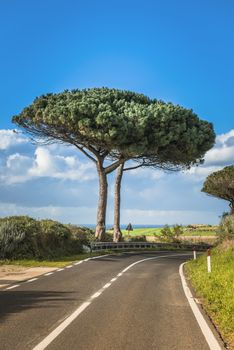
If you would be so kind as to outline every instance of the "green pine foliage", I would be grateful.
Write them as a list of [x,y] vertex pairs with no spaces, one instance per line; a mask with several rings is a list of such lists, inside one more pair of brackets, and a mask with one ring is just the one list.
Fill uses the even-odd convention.
[[201,161],[206,151],[212,147],[215,139],[215,135],[212,124],[206,121],[200,120],[192,110],[158,100],[150,99],[146,96],[134,92],[107,88],[93,88],[81,90],[67,90],[61,93],[43,95],[35,99],[33,103],[27,107],[18,115],[13,117],[13,122],[24,129],[35,138],[40,138],[46,142],[60,141],[78,146],[88,147],[89,151],[117,159],[121,156],[124,160],[134,159],[145,156],[152,162],[159,164],[166,163],[187,166]]
[[214,172],[208,176],[204,183],[202,190],[204,192],[210,195],[220,199],[223,199],[229,202],[229,205],[232,213],[234,213],[234,166],[232,165],[233,166],[228,166],[224,168],[221,170]]

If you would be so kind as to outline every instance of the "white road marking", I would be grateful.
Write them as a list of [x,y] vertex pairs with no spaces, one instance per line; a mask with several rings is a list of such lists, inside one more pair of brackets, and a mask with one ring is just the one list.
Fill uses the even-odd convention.
[[91,302],[85,302],[79,306],[71,315],[56,328],[41,342],[35,347],[34,346],[33,350],[42,350],[46,348],[60,333],[72,323],[74,319],[75,319],[89,306]]
[[111,255],[109,254],[104,254],[106,255],[102,255],[90,258],[90,260],[95,259],[101,258],[104,257]]
[[53,272],[49,272],[49,273],[44,274],[44,276],[48,276],[53,274]]
[[20,286],[18,285],[20,284],[16,284],[16,285],[11,286],[5,289],[8,290],[13,289]]
[[79,261],[79,262],[74,263],[74,265],[78,265],[82,263],[83,263],[83,261]]
[[71,268],[73,267],[73,265],[70,265],[65,267],[68,268],[66,269]]
[[183,273],[183,267],[185,263],[184,263],[180,265],[179,272],[184,292],[187,299],[195,317],[206,340],[211,350],[222,350],[222,349],[214,335],[198,307],[188,286]]
[[111,282],[113,282],[117,280],[117,277],[113,278],[112,277]]
[[38,280],[38,278],[33,278],[31,279],[26,281],[26,283],[28,283],[32,282],[36,280]]
[[64,268],[59,268],[61,269],[56,270],[56,272],[64,271]]
[[97,298],[98,297],[102,294],[103,290],[101,290],[95,293],[91,296],[91,299]]
[[[111,284],[110,282],[105,285],[99,290],[95,293],[85,302],[80,306],[66,319],[45,338],[38,345],[33,348],[33,350],[43,350],[66,328],[92,303],[92,301],[101,295],[105,289],[109,287],[112,283]],[[170,256],[168,257],[173,257],[177,256],[178,257],[182,256],[191,255],[192,254],[175,254],[173,255],[169,255],[159,256],[148,258],[143,259],[131,264],[128,266],[118,274],[115,278],[122,276],[124,272],[128,270],[132,267],[142,262],[154,259],[164,258]],[[88,260],[83,260],[86,261]]]

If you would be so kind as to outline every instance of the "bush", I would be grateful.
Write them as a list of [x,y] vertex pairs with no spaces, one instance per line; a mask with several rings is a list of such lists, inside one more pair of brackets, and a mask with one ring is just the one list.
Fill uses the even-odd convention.
[[38,251],[38,237],[41,233],[40,224],[36,220],[26,216],[12,216],[0,220],[0,256],[8,258],[13,257],[13,258],[30,257],[37,255]]
[[43,220],[39,221],[26,216],[11,216],[13,217],[1,218],[0,221],[0,258],[16,259],[17,258],[47,258],[67,255],[76,254],[82,251],[82,244],[86,244],[90,240],[89,236],[92,231],[86,228],[81,228],[69,225],[64,225],[56,221],[50,220]]
[[222,218],[219,229],[219,236],[221,241],[226,240],[233,240],[234,238],[234,214],[229,214],[231,215],[226,215]]
[[12,255],[14,251],[18,248],[19,244],[25,237],[25,233],[18,230],[16,224],[10,221],[6,221],[1,224],[0,229],[0,257],[2,258],[6,258],[11,255]]
[[167,225],[165,225],[163,229],[161,231],[161,235],[160,237],[162,241],[169,242],[175,242],[173,243],[179,242],[179,236],[183,234],[183,231],[182,226],[178,225],[174,225],[173,228],[171,228]]
[[80,241],[80,243],[85,245],[89,245],[91,242],[96,240],[94,232],[92,229],[85,227],[81,227],[69,224],[65,225],[70,231],[72,235],[72,238]]

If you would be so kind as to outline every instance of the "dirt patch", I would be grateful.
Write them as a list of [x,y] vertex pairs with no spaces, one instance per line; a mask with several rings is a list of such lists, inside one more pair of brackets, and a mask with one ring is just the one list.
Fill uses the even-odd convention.
[[52,267],[34,267],[32,268],[20,266],[10,265],[4,265],[0,266],[0,289],[4,288],[18,282],[22,282],[25,280],[31,279],[32,278],[37,277],[46,273],[56,270],[58,268]]

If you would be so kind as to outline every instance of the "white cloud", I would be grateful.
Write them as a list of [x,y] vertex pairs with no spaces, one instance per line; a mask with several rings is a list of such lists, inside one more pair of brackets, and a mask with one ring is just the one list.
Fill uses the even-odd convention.
[[17,133],[12,130],[0,130],[0,150],[5,150],[11,147],[12,146],[28,143],[28,140],[19,133]]
[[230,139],[233,140],[234,134],[234,129],[233,129],[228,132],[223,134],[217,135],[216,140],[216,142],[217,146],[221,145],[225,145],[229,143]]
[[234,164],[234,129],[232,130],[231,130],[227,133],[219,135],[216,138],[216,142],[214,147],[206,153],[204,166],[219,166],[217,165],[223,166],[233,164]]
[[37,147],[31,157],[18,153],[11,154],[5,157],[7,158],[1,160],[0,171],[0,180],[9,184],[19,183],[28,181],[38,177],[47,177],[64,180],[84,181],[88,181],[96,178],[96,171],[94,165],[89,161],[82,161],[75,155],[65,156],[56,154],[56,150],[55,146],[52,153],[49,145],[46,147]]
[[132,174],[130,175],[140,178],[146,177],[151,179],[153,180],[157,180],[163,178],[166,173],[162,170],[147,168],[142,168],[138,168],[133,170],[128,171]]
[[64,179],[83,181],[87,181],[96,178],[96,174],[94,165],[90,161],[86,162],[82,162],[75,156],[63,156],[51,153],[49,148],[38,147],[35,152],[35,158],[33,167],[29,171],[30,176],[45,176],[60,179]]
[[216,142],[213,148],[208,151],[205,156],[205,160],[203,165],[195,167],[193,167],[189,170],[183,173],[183,175],[192,180],[197,181],[204,181],[206,177],[210,174],[215,171],[221,170],[223,167],[234,164],[234,130],[232,130],[227,133],[216,136]]
[[122,211],[122,222],[125,223],[132,222],[133,226],[142,224],[147,225],[183,224],[184,225],[194,223],[204,223],[209,224],[214,223],[218,223],[218,213],[211,211],[205,211],[207,212],[196,210],[192,211],[188,210],[144,210],[126,209]]
[[96,208],[88,207],[77,207],[73,206],[71,207],[53,206],[31,207],[17,205],[9,203],[0,203],[0,209],[1,217],[7,216],[18,215],[27,215],[34,218],[39,219],[45,219],[47,218],[60,221],[60,222],[76,224],[85,224],[95,222],[96,216]]
[[[25,214],[37,217],[50,217],[64,222],[83,223],[94,223],[96,219],[96,208],[98,193],[98,183],[95,165],[74,148],[58,144],[40,147],[33,145],[20,134],[16,134],[11,130],[0,130],[0,180],[1,200],[0,207],[1,215],[20,215]],[[147,168],[141,168],[124,173],[122,188],[122,209],[121,213],[122,223],[145,224],[187,223],[196,222],[217,223],[219,215],[228,207],[226,202],[211,198],[200,192],[204,180],[208,174],[219,169],[233,161],[234,149],[234,129],[225,134],[217,136],[216,143],[213,149],[207,152],[204,165],[191,168],[188,172],[168,174],[159,170]],[[108,223],[113,222],[114,172],[109,176]]]

